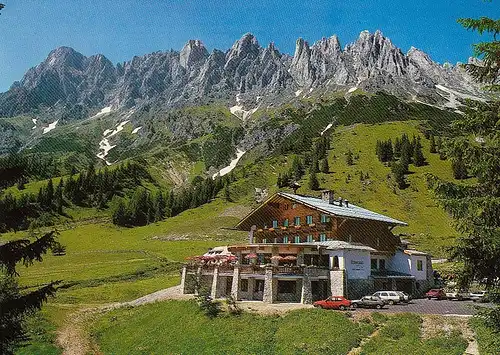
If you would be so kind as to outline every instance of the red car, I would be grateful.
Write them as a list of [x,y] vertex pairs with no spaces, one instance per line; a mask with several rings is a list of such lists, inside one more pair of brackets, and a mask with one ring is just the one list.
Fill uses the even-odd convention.
[[342,296],[331,296],[324,300],[322,300],[314,302],[314,307],[317,307],[327,309],[337,309],[344,310],[350,308],[351,304],[351,301],[346,299]]
[[447,298],[446,294],[443,289],[431,289],[424,295],[430,300],[431,298],[435,298],[439,300],[442,300]]

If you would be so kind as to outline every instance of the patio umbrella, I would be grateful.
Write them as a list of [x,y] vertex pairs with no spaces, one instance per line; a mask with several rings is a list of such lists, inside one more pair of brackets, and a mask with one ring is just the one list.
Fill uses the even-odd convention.
[[285,256],[283,259],[283,260],[288,261],[293,261],[297,260],[297,257],[292,255],[287,255],[289,256]]
[[257,254],[253,253],[249,253],[251,254],[247,254],[245,257],[245,258],[250,259],[254,259],[258,257]]
[[275,260],[279,261],[283,260],[283,257],[282,257],[278,255],[274,255],[276,256],[273,256],[272,255],[271,260]]
[[233,255],[227,255],[226,258],[227,261],[236,261],[237,259],[237,257]]

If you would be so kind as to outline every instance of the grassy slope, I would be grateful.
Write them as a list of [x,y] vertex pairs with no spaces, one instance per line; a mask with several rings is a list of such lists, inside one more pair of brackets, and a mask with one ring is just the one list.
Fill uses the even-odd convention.
[[[348,317],[349,313],[311,309],[292,311],[282,316],[262,316],[246,313],[238,317],[224,315],[212,320],[203,315],[192,301],[169,301],[161,303],[143,306],[139,308],[115,310],[100,317],[92,326],[92,333],[104,353],[126,353],[131,354],[150,353],[245,354],[344,354],[360,345],[371,333],[375,335],[361,346],[360,354],[462,354],[468,343],[457,333],[446,334],[441,332],[422,339],[420,328],[421,320],[419,316],[411,315],[386,316],[374,313],[371,318],[362,316],[353,318]],[[378,328],[380,333],[372,333]]]
[[446,334],[443,332],[432,338],[422,339],[420,329],[422,320],[418,315],[408,314],[404,314],[396,316],[390,317],[382,327],[379,333],[362,346],[361,354],[408,354],[423,355],[440,354],[459,355],[463,354],[467,347],[467,341],[457,332],[451,332],[451,334]]
[[[374,327],[366,323],[354,323],[341,313],[316,310],[303,310],[291,312],[283,317],[269,316],[261,316],[245,313],[238,317],[225,316],[210,320],[199,311],[194,302],[169,301],[158,304],[149,305],[135,309],[113,311],[100,319],[94,328],[93,333],[98,340],[104,353],[124,353],[133,354],[146,353],[157,354],[170,353],[223,354],[281,354],[306,353],[315,354],[324,353],[337,354],[346,353],[353,347],[357,346],[362,339],[373,331]],[[329,336],[325,337],[326,332]]]

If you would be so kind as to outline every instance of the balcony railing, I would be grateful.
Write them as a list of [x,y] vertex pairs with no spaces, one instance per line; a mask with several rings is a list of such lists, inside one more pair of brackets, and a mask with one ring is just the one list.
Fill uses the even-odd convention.
[[273,268],[273,274],[293,275],[303,275],[303,267],[295,266],[276,266],[274,267]]
[[265,268],[263,267],[258,266],[254,265],[240,265],[240,273],[243,274],[261,274],[261,275],[265,274]]

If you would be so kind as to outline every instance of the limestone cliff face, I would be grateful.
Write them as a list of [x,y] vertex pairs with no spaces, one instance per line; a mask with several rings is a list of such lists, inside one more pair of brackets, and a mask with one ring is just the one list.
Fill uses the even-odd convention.
[[420,95],[427,98],[440,98],[434,87],[438,84],[469,94],[478,94],[478,90],[466,73],[459,67],[437,64],[425,53],[413,47],[406,55],[379,31],[372,33],[364,30],[355,42],[342,49],[339,39],[335,36],[319,40],[311,46],[303,39],[298,39],[293,57],[280,53],[273,43],[263,48],[252,34],[246,34],[225,52],[215,49],[210,53],[200,40],[191,40],[179,51],[157,52],[134,58],[127,62],[114,65],[103,55],[87,57],[68,47],[58,48],[51,52],[45,61],[28,71],[20,82],[14,83],[9,91],[0,95],[0,117],[47,111],[66,120],[85,118],[109,105],[116,109],[128,108],[145,103],[155,103],[167,108],[216,99],[234,104],[237,94],[244,102],[258,97],[271,102],[293,98],[295,92],[307,93],[313,90],[346,90],[357,87],[370,91],[384,90],[404,98],[411,98]]

